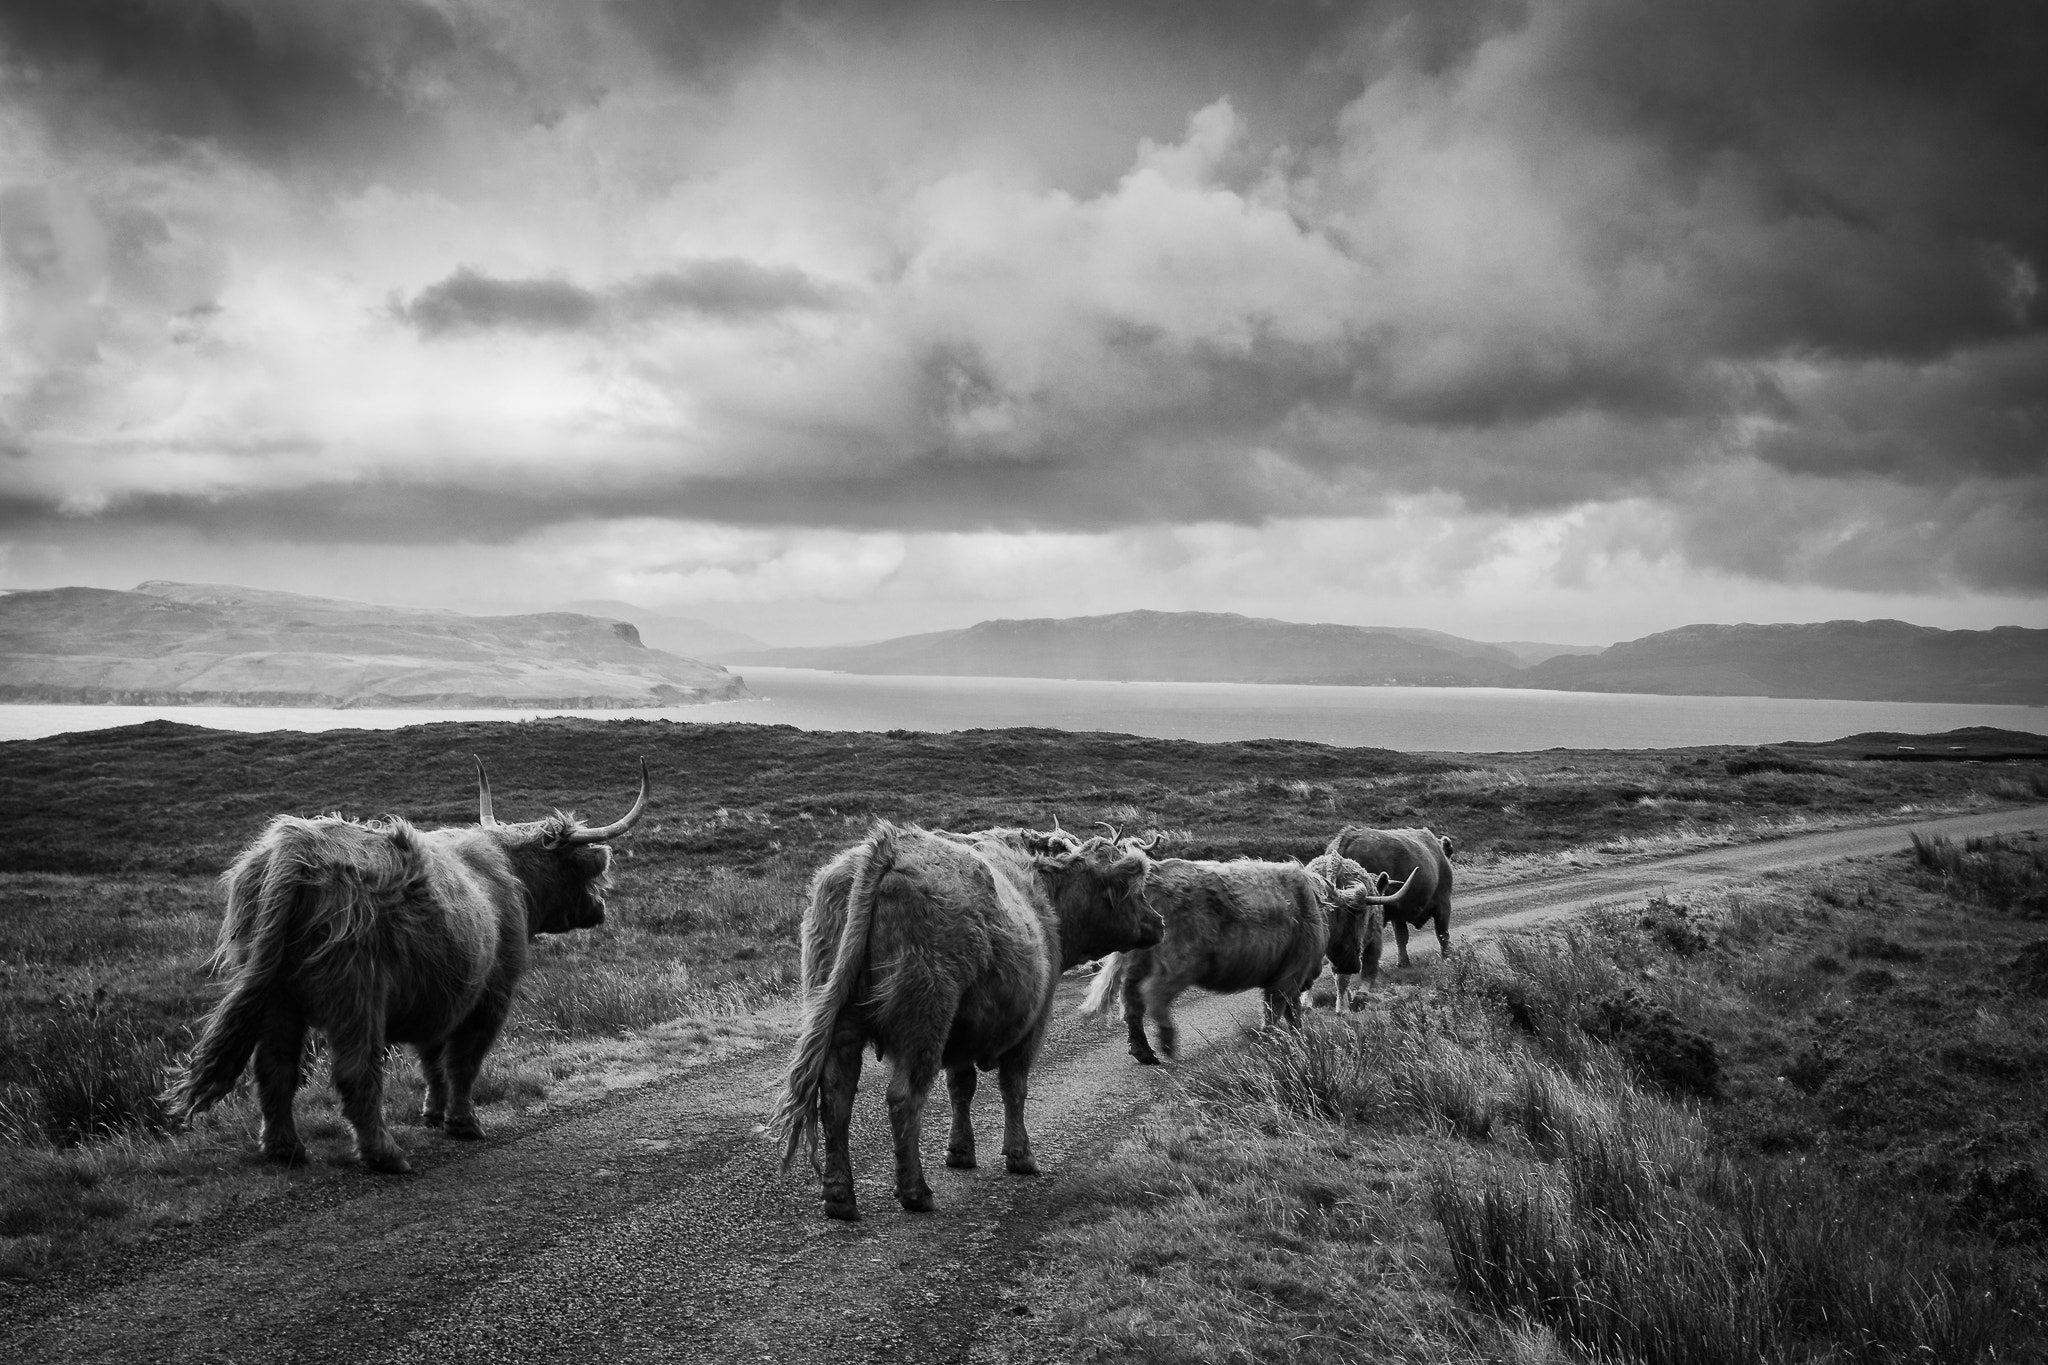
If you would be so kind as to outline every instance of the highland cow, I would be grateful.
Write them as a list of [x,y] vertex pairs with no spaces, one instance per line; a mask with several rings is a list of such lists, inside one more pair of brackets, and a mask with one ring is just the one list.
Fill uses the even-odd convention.
[[226,905],[215,961],[231,978],[183,1070],[165,1096],[171,1111],[188,1118],[228,1095],[251,1055],[262,1116],[261,1150],[272,1160],[296,1164],[306,1158],[292,1115],[308,1029],[324,1032],[332,1055],[332,1077],[364,1167],[389,1174],[411,1170],[383,1119],[383,1061],[389,1044],[412,1044],[418,1053],[427,1089],[421,1120],[463,1140],[481,1138],[471,1091],[482,1061],[504,1023],[533,937],[600,925],[613,840],[632,828],[645,811],[649,789],[643,760],[639,796],[624,818],[600,828],[585,827],[563,812],[524,825],[497,823],[482,760],[478,759],[479,825],[423,831],[394,816],[371,821],[279,815],[222,876]]
[[773,1122],[783,1142],[785,1169],[807,1148],[821,1176],[827,1216],[858,1219],[847,1135],[865,1045],[892,1062],[886,1102],[895,1145],[896,1195],[904,1210],[926,1212],[934,1206],[920,1156],[921,1123],[928,1092],[941,1067],[946,1071],[954,1115],[945,1163],[966,1170],[977,1165],[970,1107],[979,1071],[996,1070],[1005,1108],[1003,1153],[1010,1173],[1037,1175],[1023,1117],[1029,1074],[1041,1044],[1060,972],[1090,958],[1158,942],[1163,927],[1140,893],[1149,864],[1144,852],[1114,840],[1018,830],[950,834],[880,823],[862,844],[844,851],[815,875],[801,933],[805,1015]]
[[[1333,928],[1328,956],[1335,979],[1335,1009],[1341,1013],[1352,1008],[1354,976],[1363,986],[1376,978],[1383,949],[1385,902],[1373,898],[1388,893],[1389,881],[1385,874],[1369,873],[1352,860],[1325,853],[1305,864],[1305,872],[1322,883],[1324,903],[1332,916]],[[1355,931],[1339,917],[1348,914],[1355,925]]]
[[1300,999],[1327,957],[1346,973],[1358,970],[1365,908],[1394,900],[1400,893],[1382,895],[1360,883],[1340,891],[1296,862],[1163,860],[1155,861],[1144,895],[1167,926],[1163,943],[1106,959],[1080,1008],[1086,1013],[1101,1013],[1121,990],[1131,1053],[1141,1064],[1158,1065],[1161,1059],[1147,1040],[1144,1021],[1153,1018],[1162,1053],[1175,1056],[1178,1040],[1172,1002],[1191,985],[1226,994],[1256,988],[1264,993],[1266,1023],[1299,1024]]
[[1455,846],[1450,838],[1437,836],[1428,828],[1392,829],[1346,826],[1330,840],[1326,853],[1351,859],[1370,872],[1385,873],[1389,879],[1400,879],[1404,888],[1401,898],[1387,907],[1386,918],[1394,931],[1400,968],[1411,966],[1407,945],[1409,929],[1432,924],[1442,952],[1449,953],[1453,877],[1449,859]]

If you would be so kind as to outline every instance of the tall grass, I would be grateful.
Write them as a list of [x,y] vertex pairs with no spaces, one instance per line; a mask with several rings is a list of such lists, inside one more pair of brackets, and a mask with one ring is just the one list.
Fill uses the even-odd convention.
[[1623,1131],[1610,1130],[1605,1161],[1566,1161],[1529,1168],[1487,1167],[1476,1179],[1448,1160],[1431,1172],[1430,1210],[1443,1227],[1460,1291],[1489,1314],[1539,1320],[1588,1353],[1664,1365],[1809,1359],[1975,1361],[2020,1343],[2011,1295],[1993,1264],[1959,1253],[1934,1251],[1912,1222],[1809,1172],[1743,1171],[1716,1162],[1693,1179],[1674,1178]]
[[550,963],[531,973],[522,986],[513,1030],[518,1035],[573,1039],[620,1036],[672,1019],[687,1012],[690,995],[688,970],[678,963],[654,974],[628,966],[592,963],[573,965]]
[[2037,917],[2048,916],[2048,848],[2035,841],[2022,842],[2001,836],[1971,837],[1960,846],[1946,836],[1923,837],[1915,830],[1910,836],[1916,866],[1941,878],[1950,893],[1998,912]]
[[138,1026],[101,985],[88,996],[59,997],[26,1041],[26,1045],[0,1069],[0,1132],[15,1142],[46,1142],[66,1147],[126,1131],[164,1132],[169,1122],[159,1097],[172,1053],[165,1039]]
[[1963,1362],[2007,1355],[2023,1342],[2015,1294],[1989,1259],[1944,1244],[1912,1205],[1844,1183],[1817,1167],[1734,1161],[1713,1143],[1699,1110],[1656,1093],[1622,1041],[1602,1041],[1591,1002],[1614,996],[1641,945],[1613,932],[1506,942],[1496,954],[1457,953],[1432,990],[1348,1017],[1312,1016],[1300,1030],[1265,1030],[1190,1077],[1189,1096],[1213,1115],[1271,1135],[1325,1125],[1433,1132],[1448,1142],[1426,1181],[1428,1209],[1442,1230],[1457,1288],[1468,1303],[1505,1323],[1539,1323],[1586,1357],[1669,1365],[1806,1360]]

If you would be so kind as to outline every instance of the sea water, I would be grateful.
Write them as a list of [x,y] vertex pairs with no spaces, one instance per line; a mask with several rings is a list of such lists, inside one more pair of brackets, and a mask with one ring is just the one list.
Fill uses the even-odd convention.
[[1977,725],[2048,734],[2048,707],[1592,693],[1491,688],[1369,687],[855,675],[800,669],[750,667],[739,670],[760,699],[648,710],[343,709],[199,706],[0,706],[0,741],[164,719],[221,730],[251,731],[387,728],[457,720],[500,720],[567,715],[612,719],[635,717],[693,723],[786,724],[809,730],[955,730],[1027,726],[1209,741],[1276,738],[1411,751],[1498,752],[1553,748],[1655,748],[1831,739],[1870,730],[1929,733]]

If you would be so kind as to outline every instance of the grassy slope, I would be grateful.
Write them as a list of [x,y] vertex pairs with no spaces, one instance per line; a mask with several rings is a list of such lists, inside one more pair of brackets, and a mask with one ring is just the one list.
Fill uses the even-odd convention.
[[[607,820],[629,799],[636,757],[647,756],[655,783],[650,817],[625,845],[607,928],[542,942],[508,1041],[491,1059],[487,1125],[576,1091],[623,1034],[667,1056],[706,1036],[746,1033],[741,1014],[793,980],[795,919],[810,870],[880,816],[955,828],[1100,820],[1175,831],[1170,851],[1193,856],[1312,855],[1341,823],[1426,824],[1460,837],[1461,878],[1483,883],[1592,845],[1616,857],[1690,841],[1749,837],[1799,819],[1823,822],[2036,797],[2025,770],[1951,763],[1811,763],[1737,749],[1439,757],[1278,741],[1215,745],[1033,730],[932,734],[813,734],[792,729],[643,722],[443,723],[398,731],[241,735],[164,723],[0,745],[0,1125],[0,1177],[19,1178],[21,1202],[0,1202],[0,1274],[20,1274],[270,1187],[238,1162],[253,1120],[246,1103],[170,1143],[151,1134],[159,1067],[182,1046],[215,988],[203,970],[219,908],[210,880],[275,812],[401,813],[426,825],[475,819],[470,753],[488,759],[502,818],[530,817],[558,804]],[[302,1100],[316,1147],[339,1152],[346,1142],[322,1086]],[[394,1063],[394,1114],[410,1100],[411,1066]]]
[[1046,1314],[986,1351],[987,1358],[1179,1361],[1556,1360],[1606,1353],[1652,1362],[1800,1359],[2039,1359],[2048,1336],[2048,1119],[2048,847],[2036,839],[1972,852],[1951,848],[1763,882],[1687,906],[1656,902],[1637,912],[1471,954],[1389,987],[1353,1019],[1317,1018],[1303,1035],[1254,1037],[1189,1071],[1184,1096],[1081,1187],[1029,1294]]

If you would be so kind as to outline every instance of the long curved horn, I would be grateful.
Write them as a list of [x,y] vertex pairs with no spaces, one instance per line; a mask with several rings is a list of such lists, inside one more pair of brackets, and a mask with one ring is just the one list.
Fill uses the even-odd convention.
[[1122,836],[1119,827],[1105,821],[1094,822],[1109,832],[1108,837],[1112,843],[1120,841]]
[[1398,900],[1407,892],[1420,868],[1411,871],[1400,887],[1390,893],[1373,895],[1358,895],[1353,898],[1355,904],[1387,904]]
[[488,828],[497,824],[494,813],[492,796],[483,762],[480,756],[473,755],[476,765],[478,782],[479,826]]
[[624,834],[638,822],[644,813],[649,793],[649,782],[646,764],[643,756],[640,760],[640,790],[635,802],[630,810],[615,823],[595,828],[578,827],[561,842],[566,846],[605,842]]
[[1143,852],[1149,853],[1164,837],[1162,831],[1155,830],[1142,838],[1134,838],[1131,842],[1131,846]]

